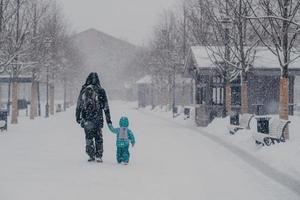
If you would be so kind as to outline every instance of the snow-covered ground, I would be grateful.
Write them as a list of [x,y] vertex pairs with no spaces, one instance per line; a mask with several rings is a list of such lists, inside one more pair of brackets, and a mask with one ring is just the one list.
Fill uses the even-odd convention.
[[105,199],[132,199],[179,200],[184,199],[241,200],[254,200],[299,199],[299,193],[293,191],[270,178],[232,152],[203,135],[199,131],[191,129],[188,120],[184,126],[176,121],[169,120],[160,113],[148,112],[137,110],[130,104],[116,101],[111,103],[113,121],[116,126],[119,116],[124,115],[129,117],[132,129],[136,135],[137,144],[131,151],[131,160],[129,166],[117,165],[115,159],[114,135],[109,133],[107,127],[104,128],[104,164],[88,163],[84,150],[84,132],[74,121],[74,110],[59,114],[49,119],[38,119],[32,122],[21,117],[19,125],[9,127],[9,131],[0,134],[0,200],[34,200],[39,199],[48,200],[86,199],[90,198]]
[[[254,118],[251,122],[250,130],[243,130],[238,132],[234,135],[230,135],[226,129],[229,123],[229,118],[223,119],[217,119],[205,129],[210,133],[222,138],[224,140],[234,146],[237,146],[242,149],[248,152],[262,161],[279,171],[287,174],[292,177],[296,179],[300,182],[300,156],[299,158],[300,150],[300,136],[299,132],[300,126],[300,116],[290,116],[291,123],[289,127],[290,135],[290,140],[284,143],[277,144],[277,143],[268,147],[264,147],[260,145],[256,145],[252,136],[252,134],[257,128],[256,120]],[[272,116],[275,117],[279,116]]]

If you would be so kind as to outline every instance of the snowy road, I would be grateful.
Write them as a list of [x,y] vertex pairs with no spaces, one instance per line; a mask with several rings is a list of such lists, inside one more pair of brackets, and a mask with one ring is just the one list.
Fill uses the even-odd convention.
[[300,198],[296,194],[265,176],[260,172],[223,147],[194,131],[150,115],[145,115],[125,104],[120,102],[113,102],[111,106],[113,120],[116,124],[120,115],[127,115],[131,122],[131,127],[135,134],[137,142],[136,147],[131,150],[131,161],[129,166],[117,165],[115,159],[114,135],[110,134],[105,126],[104,131],[104,164],[87,163],[84,151],[84,136],[83,132],[74,121],[74,111],[60,114],[48,120],[41,119],[34,121],[21,121],[20,125],[11,127],[7,134],[0,134],[0,200],[50,200],[84,199],[88,197],[100,199],[163,200],[177,200],[186,199],[197,200],[201,199],[206,200],[242,200],[252,199],[274,200],[278,199],[295,200]]

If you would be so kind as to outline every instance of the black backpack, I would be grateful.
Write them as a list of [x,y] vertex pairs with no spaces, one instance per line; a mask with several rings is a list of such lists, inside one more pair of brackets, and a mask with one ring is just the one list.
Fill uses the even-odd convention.
[[82,97],[83,104],[82,108],[82,112],[84,113],[86,120],[88,120],[95,116],[97,112],[99,112],[100,105],[99,102],[98,94],[97,94],[95,86],[91,85],[90,85],[86,87],[83,92]]

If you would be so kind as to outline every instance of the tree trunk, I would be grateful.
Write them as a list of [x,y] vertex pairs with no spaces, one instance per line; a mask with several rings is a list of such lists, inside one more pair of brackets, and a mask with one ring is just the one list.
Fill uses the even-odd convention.
[[3,21],[3,0],[1,0],[0,3],[0,33],[2,33]]
[[[280,119],[288,120],[289,118],[288,106],[289,100],[289,78],[287,77],[281,77],[280,82],[280,98],[279,113]],[[285,139],[289,139],[289,133],[288,128],[287,128],[284,133],[284,135]]]
[[229,115],[230,115],[231,111],[231,87],[230,83],[227,83],[226,86],[225,91],[226,89],[226,98],[225,96],[226,100],[226,114]]
[[38,81],[37,84],[37,94],[38,108],[38,116],[41,116],[41,110],[40,95],[40,86],[39,88],[40,83]]
[[54,103],[54,90],[55,88],[53,84],[51,84],[50,87],[50,114],[53,115],[54,115],[54,106],[55,108]]
[[12,86],[12,110],[11,123],[13,124],[17,124],[18,122],[18,82],[14,80],[13,79]]
[[8,92],[7,107],[8,115],[10,115],[11,107],[10,108],[11,104],[11,76],[9,81],[8,88]]
[[241,103],[242,105],[241,114],[249,113],[248,95],[248,81],[244,81],[242,82],[241,91]]
[[64,80],[64,100],[63,107],[64,111],[66,111],[67,97],[67,82],[65,78]]
[[2,85],[0,85],[0,105],[2,109]]
[[34,120],[33,119],[37,116],[37,82],[35,81],[33,81],[31,87],[31,92],[30,107],[30,119]]
[[[288,68],[288,64],[285,65],[282,70],[282,75],[280,81],[280,90],[279,115],[280,119],[287,120],[289,119],[288,105],[289,103],[289,81]],[[288,63],[289,60],[290,62],[289,47],[289,23],[287,20],[283,20],[282,23],[282,48],[284,60],[284,63]],[[289,11],[288,12],[289,4],[293,2],[290,0],[285,0],[281,3],[283,3],[282,15],[284,19],[288,19]],[[284,132],[284,138],[288,140],[289,138],[289,134],[288,125]]]

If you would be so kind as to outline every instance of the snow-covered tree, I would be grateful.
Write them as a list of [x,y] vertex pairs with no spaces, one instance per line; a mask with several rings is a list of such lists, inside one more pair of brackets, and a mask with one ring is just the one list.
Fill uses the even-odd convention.
[[[280,91],[280,97],[279,114],[281,119],[288,120],[289,88],[289,75],[288,70],[290,64],[299,58],[299,52],[295,48],[300,29],[300,15],[299,10],[300,4],[300,0],[280,0],[276,1],[270,0],[255,0],[254,3],[249,0],[244,0],[252,10],[247,17],[250,21],[253,29],[256,33],[260,40],[278,59],[278,64],[281,68]],[[287,130],[284,137],[287,139],[290,137]]]
[[[242,113],[246,113],[249,111],[248,104],[248,94],[247,73],[251,67],[254,60],[255,52],[255,48],[258,44],[259,40],[254,38],[254,34],[245,16],[247,16],[250,10],[249,5],[242,0],[201,0],[193,2],[190,6],[188,15],[190,20],[192,32],[198,44],[202,45],[207,47],[207,51],[212,61],[217,65],[219,72],[225,79],[227,84],[225,97],[230,93],[230,88],[229,83],[239,75],[240,75],[242,82],[241,81],[242,90],[241,88],[242,96],[241,94]],[[227,108],[227,112],[229,112],[231,108]],[[230,101],[227,97],[226,100]]]
[[167,11],[163,14],[160,24],[157,25],[155,29],[154,37],[151,44],[150,51],[151,59],[149,63],[149,67],[151,71],[152,76],[155,83],[153,86],[158,93],[158,95],[160,98],[158,101],[165,105],[171,105],[173,102],[173,93],[175,89],[175,75],[182,69],[179,69],[180,63],[183,57],[180,55],[181,47],[180,39],[181,35],[179,31],[179,24],[177,20],[176,15],[171,11]]

